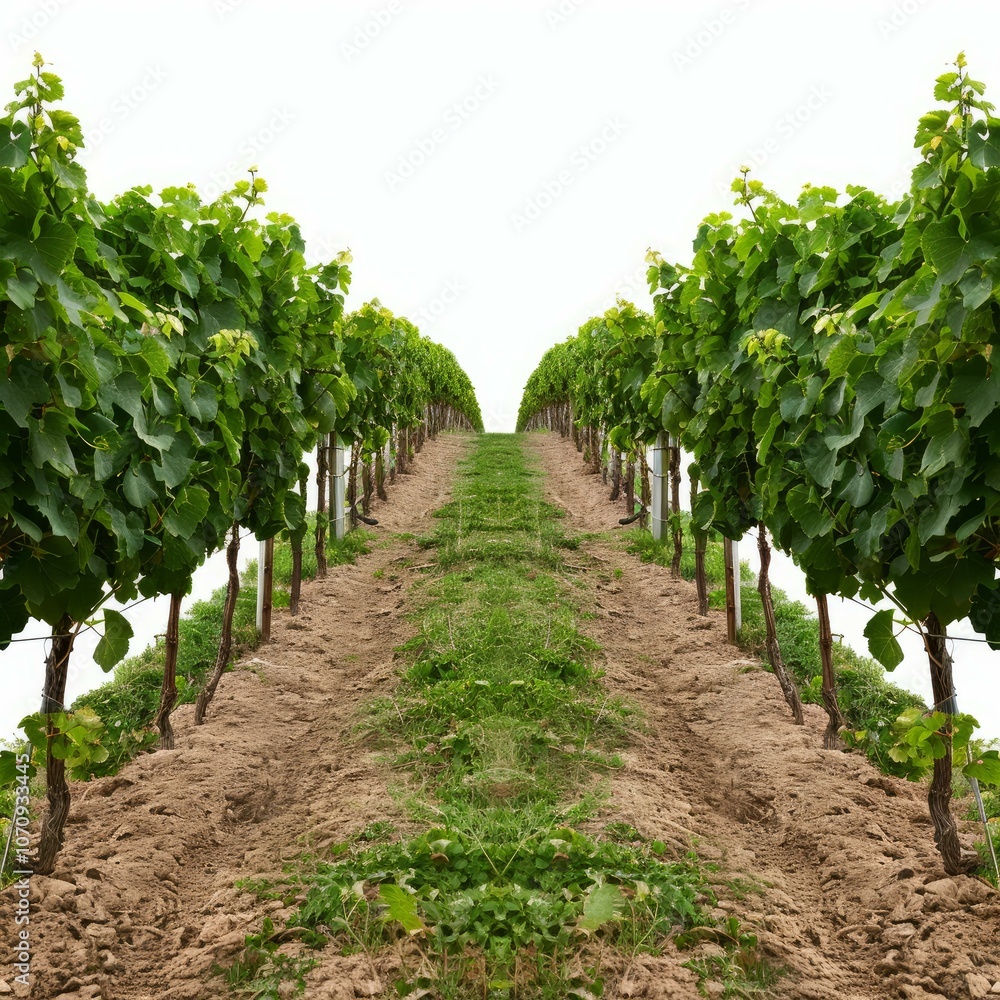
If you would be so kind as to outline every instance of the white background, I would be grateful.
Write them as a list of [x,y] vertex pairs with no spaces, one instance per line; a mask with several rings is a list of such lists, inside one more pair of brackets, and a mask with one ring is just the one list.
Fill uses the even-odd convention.
[[[934,106],[933,81],[964,48],[974,75],[1000,96],[1000,6],[984,0],[841,0],[837,4],[784,0],[640,3],[617,0],[303,2],[299,0],[6,0],[0,10],[0,90],[28,74],[37,48],[67,84],[65,107],[80,116],[91,147],[81,155],[95,193],[105,199],[136,183],[159,188],[191,181],[211,196],[256,165],[270,186],[266,207],[296,216],[316,262],[348,246],[355,258],[350,308],[375,296],[454,351],[476,385],[489,429],[512,430],[522,386],[544,351],[623,294],[649,309],[644,260],[648,246],[687,263],[698,223],[706,214],[731,207],[729,184],[744,163],[767,185],[792,199],[802,184],[863,184],[895,198],[906,190],[915,155],[911,141],[919,116]],[[23,643],[0,654],[0,735],[38,705],[43,643]],[[959,701],[1000,736],[1000,670],[987,648],[959,642]],[[919,648],[896,674],[923,692],[926,669]],[[163,603],[132,612],[147,636],[163,630]],[[95,680],[80,652],[70,697]],[[777,582],[794,592],[794,580],[776,567]]]

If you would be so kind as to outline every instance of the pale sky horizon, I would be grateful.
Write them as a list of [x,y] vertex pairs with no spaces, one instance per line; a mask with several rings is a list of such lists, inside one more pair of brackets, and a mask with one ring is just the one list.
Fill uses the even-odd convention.
[[[103,200],[139,183],[161,188],[191,182],[209,197],[257,167],[269,186],[265,209],[291,213],[300,223],[312,260],[329,259],[346,247],[354,254],[349,310],[374,297],[454,352],[476,386],[488,430],[512,430],[523,385],[545,350],[623,296],[650,310],[645,278],[647,247],[687,264],[698,223],[708,213],[733,209],[729,185],[745,163],[764,184],[791,200],[804,184],[865,185],[894,199],[906,191],[917,156],[911,141],[920,115],[935,107],[933,82],[964,49],[972,76],[987,83],[987,99],[1000,99],[1000,6],[985,0],[847,0],[834,5],[780,0],[656,3],[571,0],[305,2],[301,0],[150,0],[7,0],[0,15],[0,91],[29,74],[36,49],[67,87],[63,106],[80,117],[89,146],[80,154],[94,193]],[[983,730],[1000,737],[1000,662],[990,650],[972,657],[962,648],[958,660],[978,664],[959,687],[964,703],[987,709]],[[40,673],[32,666],[24,688],[40,689]],[[10,668],[13,648],[0,655],[0,668]],[[11,730],[7,714],[0,715],[0,737]]]

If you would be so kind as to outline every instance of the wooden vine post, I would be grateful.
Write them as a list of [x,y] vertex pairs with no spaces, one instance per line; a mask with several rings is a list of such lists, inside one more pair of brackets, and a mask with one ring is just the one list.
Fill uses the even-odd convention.
[[59,733],[51,718],[51,714],[65,712],[65,693],[69,660],[75,638],[74,621],[66,613],[53,630],[50,649],[46,661],[46,669],[41,712],[48,715],[46,759],[46,792],[49,808],[42,826],[37,859],[34,868],[35,875],[49,875],[53,872],[56,857],[63,844],[63,832],[70,805],[70,793],[65,774],[65,760],[53,754],[53,742]]
[[216,661],[212,674],[198,696],[195,711],[195,725],[201,725],[204,721],[205,714],[223,673],[228,665],[232,651],[232,626],[240,585],[238,562],[240,545],[239,522],[234,522],[231,531],[231,538],[227,548],[228,585],[223,611],[222,632]]
[[671,515],[673,550],[671,569],[672,575],[679,580],[681,574],[681,565],[683,545],[683,533],[680,513],[681,509],[680,498],[681,474],[681,454],[678,438],[671,436],[669,440],[669,468],[671,495]]
[[742,624],[741,620],[738,543],[730,539],[724,539],[727,635],[728,641],[735,645],[737,641],[737,634]]
[[824,749],[837,749],[840,745],[839,733],[844,724],[844,720],[839,708],[837,697],[833,660],[833,640],[826,594],[819,594],[816,598],[819,627],[819,640],[822,668],[822,700],[829,719],[824,735]]
[[260,541],[256,614],[256,625],[259,636],[262,643],[270,641],[271,624],[273,605],[273,570],[274,538]]
[[792,712],[793,718],[797,725],[803,725],[804,721],[801,701],[798,691],[783,659],[778,641],[774,608],[769,577],[771,550],[764,522],[758,522],[758,548],[760,559],[760,569],[758,579],[758,589],[764,614],[766,629],[766,649],[769,661],[778,680],[787,703]]
[[362,477],[362,498],[361,503],[363,514],[368,515],[371,511],[371,503],[375,488],[374,467],[373,461],[362,461],[361,465]]
[[650,471],[647,456],[647,449],[643,446],[639,451],[640,499],[641,510],[640,525],[644,528],[648,527],[651,496]]
[[616,448],[612,448],[611,452],[610,463],[611,491],[609,497],[610,501],[615,502],[620,498],[622,482],[622,456],[620,451]]
[[[301,595],[304,526],[300,531],[293,532],[291,539],[292,563],[292,569],[290,589],[290,602],[289,606],[290,614],[297,615],[299,611]],[[306,509],[308,480],[306,473],[307,468],[304,464],[299,467],[302,471],[299,481],[299,488],[303,503],[303,509]]]
[[600,436],[598,430],[592,426],[587,428],[588,447],[586,455],[592,473],[599,474],[602,472],[602,462]]
[[[692,532],[695,544],[695,577],[700,615],[707,616],[709,611],[709,606],[706,565],[707,532],[699,528],[692,518]],[[695,502],[698,492],[698,482],[696,477],[692,476],[691,481],[691,510],[695,510]],[[728,576],[727,578],[727,595],[728,593]]]
[[167,750],[175,749],[174,736],[170,716],[177,699],[176,670],[179,648],[179,623],[183,594],[176,593],[171,594],[165,638],[164,667],[160,702],[155,722],[160,734],[160,749]]
[[350,453],[349,473],[347,480],[347,505],[350,511],[350,519],[352,529],[357,526],[358,478],[358,468],[360,456],[360,442],[354,441],[351,446]]
[[317,486],[318,490],[315,552],[317,564],[317,578],[325,578],[327,574],[326,541],[328,464],[327,460],[329,435],[320,440],[317,450]]
[[386,446],[382,446],[377,452],[375,458],[375,489],[376,495],[380,501],[385,502],[389,499],[385,488],[386,472]]

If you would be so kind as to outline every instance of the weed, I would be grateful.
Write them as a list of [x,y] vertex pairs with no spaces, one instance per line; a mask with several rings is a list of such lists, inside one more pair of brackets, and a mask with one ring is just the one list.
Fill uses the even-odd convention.
[[742,901],[746,899],[751,895],[763,895],[766,890],[766,885],[753,879],[741,877],[734,877],[725,880],[724,883],[729,890],[728,894],[733,900]]
[[[213,966],[213,974],[223,975],[230,989],[261,1000],[270,997],[283,996],[302,996],[305,990],[305,976],[316,964],[316,958],[289,955],[281,952],[273,923],[270,918],[265,918],[259,933],[246,936],[242,955],[229,969]],[[281,984],[291,984],[294,991],[290,993]]]
[[[756,935],[743,929],[738,918],[732,915],[718,927],[697,927],[678,936],[677,943],[682,948],[708,944],[702,955],[685,963],[699,978],[698,989],[703,996],[719,996],[736,1000],[757,1000],[768,996],[784,972],[768,964],[760,954]],[[722,985],[722,993],[717,986],[710,992],[708,982]]]

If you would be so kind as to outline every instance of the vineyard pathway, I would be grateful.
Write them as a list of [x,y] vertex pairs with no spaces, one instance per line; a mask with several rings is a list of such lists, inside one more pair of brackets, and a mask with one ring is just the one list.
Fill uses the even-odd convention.
[[[390,539],[352,565],[331,567],[328,578],[303,585],[301,613],[276,612],[271,641],[246,657],[222,682],[203,727],[193,726],[193,705],[176,710],[177,749],[140,757],[113,777],[76,785],[65,845],[52,879],[33,878],[32,997],[119,1000],[192,1000],[230,995],[224,980],[209,978],[213,963],[228,965],[238,956],[246,934],[259,931],[263,915],[282,906],[234,889],[235,880],[279,875],[283,861],[343,839],[374,821],[389,820],[405,831],[408,825],[386,789],[386,773],[374,767],[367,752],[356,748],[350,734],[361,703],[384,691],[394,676],[393,648],[413,634],[400,609],[407,583],[419,573],[423,555],[413,541],[391,540],[393,534],[430,532],[433,511],[448,501],[457,462],[469,446],[469,436],[444,434],[426,444],[405,475],[389,488],[389,503],[375,506],[377,538]],[[348,997],[371,974],[357,956],[343,960]],[[20,984],[12,983],[14,996],[28,995]],[[2,940],[5,955],[13,953],[12,940]]]
[[[720,908],[737,913],[745,925],[758,933],[768,960],[791,970],[772,995],[805,1000],[880,1000],[891,997],[952,1000],[986,995],[1000,979],[1000,895],[980,879],[946,877],[933,842],[924,786],[883,776],[860,755],[821,749],[826,716],[821,707],[806,705],[806,726],[793,725],[776,679],[725,639],[724,611],[698,616],[695,586],[604,542],[584,541],[579,551],[599,565],[590,589],[594,619],[579,626],[603,647],[608,688],[639,703],[650,727],[626,753],[627,768],[613,781],[612,799],[603,821],[628,822],[648,838],[672,839],[679,849],[694,842],[701,857],[719,862],[723,879],[741,878],[763,890],[737,894],[719,885]],[[567,511],[567,532],[608,532],[625,512],[623,504],[611,504],[598,476],[587,473],[572,443],[549,433],[529,438],[545,469],[548,500]],[[667,964],[657,976],[657,959],[639,959],[635,976],[647,998],[669,998]],[[970,847],[975,827],[965,824],[962,837]]]

